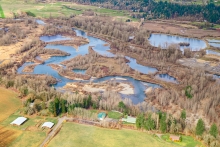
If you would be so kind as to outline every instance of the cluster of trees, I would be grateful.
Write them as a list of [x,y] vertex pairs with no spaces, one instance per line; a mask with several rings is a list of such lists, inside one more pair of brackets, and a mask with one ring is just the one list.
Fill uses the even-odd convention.
[[[74,17],[73,18],[69,18],[65,20],[55,20],[57,21],[53,23],[56,25],[62,25],[80,28],[81,29],[89,31],[91,33],[108,36],[110,38],[108,39],[113,39],[120,40],[125,42],[129,42],[130,41],[129,38],[131,36],[135,36],[135,38],[132,42],[135,44],[141,45],[143,46],[148,44],[148,39],[151,33],[145,30],[140,30],[134,27],[130,26],[129,26],[124,22],[113,21],[109,21],[108,18],[104,17],[83,18]],[[104,38],[107,39],[107,37]]]
[[75,2],[83,4],[87,4],[105,7],[106,8],[121,10],[129,10],[135,12],[139,12],[139,15],[140,14],[144,13],[143,17],[154,18],[161,18],[166,19],[182,17],[193,17],[194,21],[202,20],[206,20],[212,23],[220,23],[220,6],[218,6],[214,5],[213,1],[209,1],[207,5],[187,4],[174,3],[165,1],[161,1],[157,2],[152,0],[110,0],[112,1],[106,0],[67,0],[70,1]]
[[185,132],[189,131],[197,136],[198,138],[203,139],[206,144],[213,147],[216,147],[220,145],[218,141],[218,129],[216,124],[212,124],[212,125],[209,130],[209,131],[206,129],[204,121],[201,119],[198,120],[197,123],[196,127],[191,128],[187,125],[185,120],[186,118],[186,112],[184,109],[179,117],[180,118],[175,118],[168,114],[160,112],[154,113],[150,112],[144,113],[142,113],[137,116],[136,123],[136,127],[139,129],[144,129],[150,131],[155,130],[157,131],[158,130],[163,133],[171,133],[178,134],[181,132]]
[[61,26],[63,27],[51,25],[45,25],[45,27],[43,29],[43,35],[48,35],[48,36],[60,34],[62,35],[63,34],[68,34],[75,35],[75,33],[70,26],[69,28],[67,24],[67,26]]
[[54,100],[50,101],[48,109],[49,109],[49,113],[50,111],[55,117],[62,113],[66,113],[67,112],[67,108],[66,105],[67,101],[63,99],[57,98],[57,96]]

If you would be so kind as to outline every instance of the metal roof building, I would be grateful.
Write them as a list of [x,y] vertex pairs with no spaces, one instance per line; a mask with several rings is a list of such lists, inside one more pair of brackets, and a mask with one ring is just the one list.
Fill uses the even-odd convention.
[[46,122],[40,127],[43,128],[43,127],[52,128],[54,124],[55,123],[50,122]]
[[27,119],[28,118],[23,117],[19,117],[12,122],[10,124],[14,125],[18,125],[18,126],[24,123]]

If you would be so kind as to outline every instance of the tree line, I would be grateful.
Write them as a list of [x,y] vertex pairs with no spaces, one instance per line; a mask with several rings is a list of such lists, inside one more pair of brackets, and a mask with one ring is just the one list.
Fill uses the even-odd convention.
[[140,14],[144,13],[143,17],[146,17],[150,19],[158,19],[156,18],[168,19],[182,17],[191,17],[196,21],[202,21],[207,20],[208,22],[220,24],[220,6],[216,6],[213,2],[213,1],[208,2],[207,5],[189,4],[171,3],[173,2],[161,1],[157,2],[153,0],[101,0],[63,0],[65,1],[74,2],[82,4],[86,4],[104,7],[107,8],[121,10],[129,10]]

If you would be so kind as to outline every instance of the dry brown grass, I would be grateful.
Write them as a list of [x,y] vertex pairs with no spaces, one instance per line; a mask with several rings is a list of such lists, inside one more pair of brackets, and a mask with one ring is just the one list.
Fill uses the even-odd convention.
[[0,146],[3,147],[7,146],[22,133],[22,131],[16,130],[14,129],[1,126],[0,127]]
[[6,89],[2,87],[0,87],[0,122],[7,118],[7,117],[13,113],[19,108],[21,107],[21,102],[17,97],[17,93],[16,93],[11,90]]
[[152,21],[148,21],[144,23],[143,27],[148,30],[154,32],[158,32],[170,34],[182,35],[183,36],[193,37],[200,38],[212,36],[215,37],[219,37],[220,35],[220,33],[218,31],[212,30],[206,30],[195,28],[196,27],[188,24],[179,24],[178,22],[174,23],[170,21],[170,22]]
[[[32,40],[37,37],[39,37],[42,32],[42,28],[43,26],[38,25],[38,27],[30,30],[29,29],[29,27],[26,27],[24,22],[19,22],[21,23],[16,23],[16,25],[18,25],[20,29],[25,30],[29,30],[31,32],[26,36],[26,38],[18,40],[19,41],[14,44],[4,46],[0,46],[0,66],[2,64],[6,64],[12,60],[20,60],[16,58],[19,58],[17,57],[11,57],[12,54],[16,54],[16,53],[22,46],[26,44]],[[13,24],[7,24],[7,27],[9,27]],[[1,25],[4,23],[0,22],[0,26]],[[1,61],[2,61],[4,62],[1,63]]]

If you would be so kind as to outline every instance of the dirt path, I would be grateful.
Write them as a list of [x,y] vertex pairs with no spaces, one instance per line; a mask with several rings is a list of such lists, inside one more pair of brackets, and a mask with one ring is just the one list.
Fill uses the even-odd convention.
[[63,117],[58,119],[58,123],[57,124],[53,129],[47,136],[43,142],[40,146],[41,147],[45,147],[46,143],[52,138],[50,137],[53,137],[57,130],[57,128],[58,130],[64,121],[65,120],[71,119],[66,117],[66,116]]

